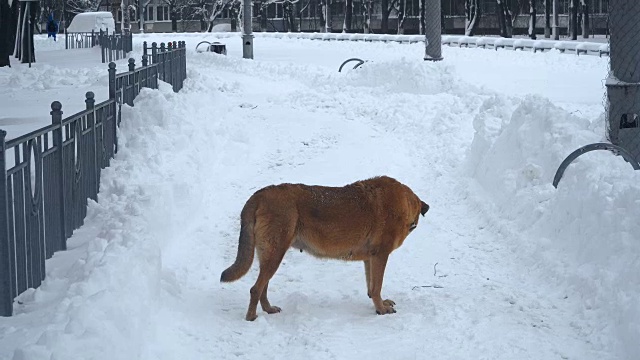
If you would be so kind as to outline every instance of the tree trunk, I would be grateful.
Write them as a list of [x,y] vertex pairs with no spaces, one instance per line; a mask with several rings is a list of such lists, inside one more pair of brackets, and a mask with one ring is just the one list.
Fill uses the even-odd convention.
[[529,0],[530,4],[530,17],[528,33],[529,37],[534,40],[536,39],[536,22],[537,18],[536,7],[536,0]]
[[29,11],[27,12],[27,2],[20,2],[20,15],[21,19],[19,19],[20,29],[19,28],[20,34],[20,44],[16,44],[19,48],[18,57],[22,63],[34,63],[35,61],[34,35],[36,19],[36,15],[39,7],[39,2],[32,2],[29,6]]
[[130,21],[129,4],[129,0],[122,0],[121,5],[122,17],[121,30],[122,34],[127,34],[129,33],[131,28]]
[[387,0],[381,0],[381,13],[382,11],[381,18],[381,33],[385,34],[388,33],[388,27],[389,13],[388,9],[389,5],[389,1]]
[[345,13],[343,25],[343,32],[349,32],[351,29],[352,24],[353,8],[353,0],[345,0]]
[[236,11],[235,7],[232,7],[229,12],[230,18],[230,22],[231,32],[236,32],[237,30],[237,20]]
[[266,10],[267,10],[266,6],[267,6],[264,2],[260,2],[258,18],[259,18],[260,30],[263,32],[267,32],[267,17]]
[[582,23],[582,34],[583,38],[587,39],[589,35],[590,21],[589,17],[590,15],[588,1],[584,0],[581,0]]
[[478,5],[478,0],[465,0],[465,36],[472,36],[474,35],[480,20],[480,8]]
[[578,26],[578,13],[577,0],[570,0],[569,7],[569,34],[571,38],[571,40],[577,40]]
[[[12,10],[13,6],[18,6],[18,1],[13,1],[12,6],[9,6],[8,0],[0,0],[0,67],[10,66],[10,58],[15,40],[16,19],[14,19],[14,12]],[[15,14],[17,17],[17,12]]]
[[332,23],[331,4],[331,0],[324,0],[325,5],[323,9],[323,12],[325,16],[325,24],[324,26],[325,32],[330,33],[332,32]]
[[[513,37],[513,25],[514,19],[512,10],[508,3],[507,4],[505,8],[506,10],[505,17],[506,27],[507,37],[509,38]],[[508,1],[510,0],[505,0]]]
[[551,36],[551,14],[552,10],[551,5],[551,0],[544,0],[545,16],[545,23],[544,34],[545,38],[550,38]]
[[421,35],[425,34],[426,21],[425,20],[425,12],[426,0],[419,0],[419,34]]
[[283,8],[285,24],[285,31],[292,32],[296,32],[297,30],[296,28],[295,17],[293,13],[293,8],[292,4],[288,1],[283,2]]
[[500,37],[511,38],[512,36],[512,22],[511,13],[506,2],[508,0],[497,0],[498,8],[498,16],[500,28]]
[[326,22],[325,15],[325,0],[319,0],[318,3],[318,7],[317,11],[319,15],[320,19],[319,18],[320,22],[319,29],[322,32],[326,31],[326,25],[325,27]]
[[169,7],[169,11],[171,23],[171,28],[174,33],[178,31],[177,26],[177,13],[175,7],[176,6],[170,5]]
[[367,34],[371,33],[371,24],[372,8],[373,8],[372,4],[372,0],[365,0],[365,9],[363,27],[363,31],[366,35]]
[[406,8],[406,0],[399,0],[398,4],[397,15],[397,34],[401,35],[404,34],[404,27]]

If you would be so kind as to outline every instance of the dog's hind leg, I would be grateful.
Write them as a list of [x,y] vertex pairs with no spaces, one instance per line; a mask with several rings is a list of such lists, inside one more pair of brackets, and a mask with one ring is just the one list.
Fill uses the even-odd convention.
[[269,310],[280,309],[272,306],[268,303],[266,291],[268,283],[277,270],[286,252],[286,247],[284,250],[280,249],[269,249],[272,251],[264,251],[259,254],[260,260],[260,269],[258,277],[255,284],[250,290],[250,294],[251,294],[249,306],[246,316],[246,320],[251,321],[255,320],[257,317],[256,311],[258,302],[261,302],[263,309],[265,308],[265,304],[269,304]]
[[271,305],[267,297],[268,287],[268,282],[267,282],[260,298],[260,303],[263,310],[269,314],[277,313],[281,312],[281,308],[274,306]]
[[371,297],[371,285],[370,266],[370,260],[364,260],[365,274],[367,289],[367,294],[370,299]]

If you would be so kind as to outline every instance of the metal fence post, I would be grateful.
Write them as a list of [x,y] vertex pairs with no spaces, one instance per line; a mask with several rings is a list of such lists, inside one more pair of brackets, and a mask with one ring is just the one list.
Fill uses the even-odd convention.
[[5,145],[6,132],[0,129],[0,206],[2,206],[0,213],[0,307],[0,316],[11,316],[13,308],[13,292],[14,294],[13,276],[11,268],[10,254],[9,217],[8,188],[7,179],[6,156],[6,143]]
[[157,43],[155,42],[152,43],[151,54],[151,63],[153,64],[157,63]]
[[135,59],[131,58],[129,58],[128,63],[128,69],[131,73],[132,72],[135,70]]
[[441,51],[441,35],[442,31],[441,24],[441,0],[426,0],[425,7],[426,5],[425,14],[425,55],[424,60],[433,61],[438,61],[443,59]]
[[111,131],[114,140],[114,153],[117,153],[118,145],[117,134],[116,130],[120,120],[120,114],[118,101],[116,93],[116,65],[114,62],[110,62],[108,66],[109,99],[114,100],[112,104],[113,107],[111,113],[114,114],[113,128],[109,129],[103,128],[103,133],[106,133],[106,131]]
[[[93,157],[95,180],[95,194],[99,193],[100,170],[101,168],[98,159],[102,159],[98,155],[98,148],[97,144],[98,140],[97,129],[96,123],[97,121],[95,113],[95,94],[89,90],[85,95],[86,99],[85,98],[86,109],[91,111],[91,113],[87,115],[88,123],[89,121],[88,127],[92,128],[91,135],[92,143],[94,155]],[[97,195],[96,198],[92,198],[93,200],[97,200]]]
[[128,62],[128,66],[129,74],[127,77],[127,81],[128,83],[125,100],[124,102],[133,107],[133,101],[137,94],[136,87],[137,85],[135,81],[135,61],[133,58],[129,58]]
[[174,92],[175,90],[172,70],[173,66],[173,58],[174,54],[173,50],[173,46],[172,42],[168,42],[167,47],[167,55],[164,60],[167,65],[168,69],[167,73],[164,74],[169,78],[164,80],[173,86]]
[[[147,56],[148,48],[147,43],[145,40],[143,43],[143,58]],[[143,64],[143,66],[147,66],[145,65]]]
[[162,81],[166,81],[165,76],[166,55],[166,50],[165,45],[164,43],[160,43],[160,52],[162,59],[162,63],[158,65],[161,67],[161,75],[162,73],[161,79]]
[[607,137],[612,143],[621,147],[628,151],[640,163],[640,22],[637,21],[640,16],[640,1],[611,0],[609,5],[610,25],[611,36],[610,41],[610,73],[606,83],[608,100],[607,123]]
[[108,77],[109,95],[109,99],[115,99],[116,97],[115,81],[116,69],[116,65],[114,62],[110,62],[108,66],[108,73],[109,73]]
[[62,104],[55,100],[51,105],[52,125],[58,125],[57,128],[52,131],[53,137],[53,142],[56,149],[56,156],[59,181],[60,186],[58,200],[60,203],[60,210],[59,219],[62,232],[61,242],[57,248],[61,250],[66,250],[66,240],[71,233],[71,227],[67,225],[66,217],[65,194],[65,176],[63,140],[63,135],[64,131],[62,123]]

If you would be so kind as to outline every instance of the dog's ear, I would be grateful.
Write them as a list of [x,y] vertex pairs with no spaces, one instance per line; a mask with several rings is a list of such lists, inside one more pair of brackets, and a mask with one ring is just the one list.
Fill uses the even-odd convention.
[[421,202],[421,213],[423,217],[426,214],[429,209],[429,205],[422,201]]

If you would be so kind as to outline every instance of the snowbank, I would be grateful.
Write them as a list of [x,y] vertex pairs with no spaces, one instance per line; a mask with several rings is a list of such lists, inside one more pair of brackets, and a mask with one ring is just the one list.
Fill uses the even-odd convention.
[[[640,280],[637,275],[640,271],[640,173],[636,172],[621,158],[607,152],[591,153],[582,156],[569,167],[557,190],[552,187],[551,182],[559,164],[570,152],[583,145],[604,140],[604,121],[602,116],[595,119],[586,119],[575,116],[555,106],[546,99],[532,96],[516,101],[496,96],[486,100],[474,121],[475,135],[467,157],[467,170],[496,204],[479,204],[485,211],[498,212],[505,220],[504,224],[515,233],[523,232],[538,240],[528,244],[513,243],[523,261],[533,267],[545,269],[549,281],[566,290],[568,297],[577,297],[585,317],[596,314],[602,326],[598,331],[583,334],[596,344],[604,337],[618,338],[621,358],[632,358],[640,352],[640,344],[636,341],[640,336]],[[581,327],[577,318],[575,327]]]

